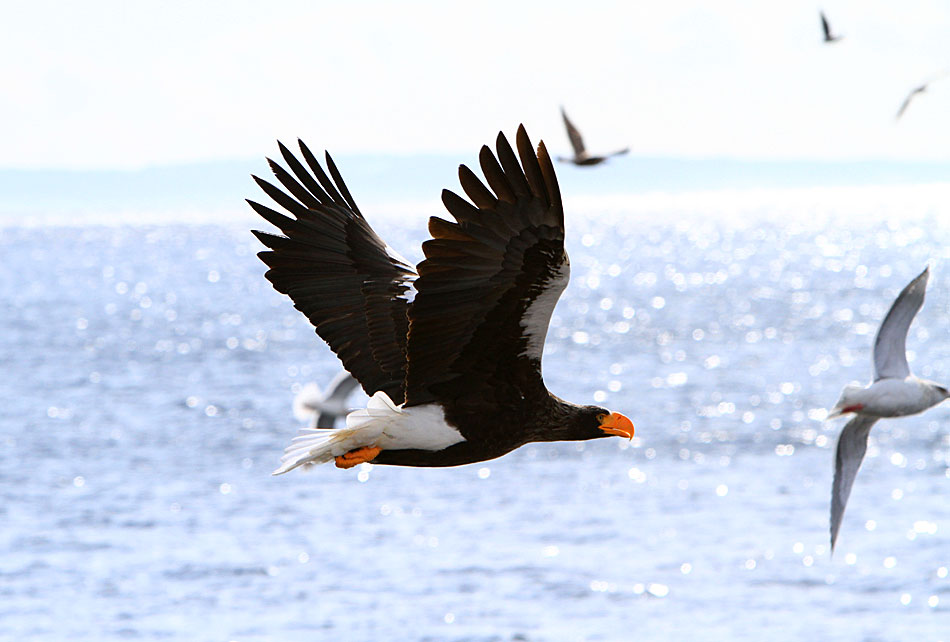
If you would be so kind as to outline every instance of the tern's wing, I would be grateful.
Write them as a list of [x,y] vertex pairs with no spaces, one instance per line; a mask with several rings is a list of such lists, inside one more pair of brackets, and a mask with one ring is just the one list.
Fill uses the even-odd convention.
[[339,401],[341,404],[359,384],[355,378],[346,371],[340,373],[329,383],[326,401]]
[[567,132],[571,144],[576,158],[580,158],[586,156],[586,149],[581,135],[579,131],[569,119],[563,107],[561,107],[562,116]]
[[346,416],[345,403],[347,398],[350,394],[360,383],[348,372],[342,371],[334,378],[328,386],[325,395],[314,406],[315,413],[312,423],[313,428],[331,429],[335,427],[336,418]]
[[923,304],[929,272],[929,267],[903,289],[891,307],[880,327],[875,340],[873,357],[875,376],[875,381],[884,378],[896,378],[903,379],[911,374],[906,358],[906,349],[905,344],[909,326]]
[[324,395],[319,386],[313,382],[308,382],[295,397],[293,401],[293,414],[298,421],[312,422],[315,411],[317,413],[317,404],[323,399]]
[[832,493],[830,523],[831,547],[833,551],[844,512],[854,480],[866,452],[868,435],[877,418],[857,415],[845,425],[839,437],[836,453],[835,469]]
[[898,121],[902,116],[915,96],[920,93],[926,89],[926,85],[925,85],[912,89],[905,98],[898,111],[896,117]]
[[830,40],[832,37],[829,23],[828,22],[824,13],[820,11],[820,14],[823,30],[825,40]]
[[944,69],[930,77],[922,84],[914,88],[909,92],[898,111],[895,119],[899,120],[915,96],[926,91],[931,83],[946,77],[950,75],[950,69]]

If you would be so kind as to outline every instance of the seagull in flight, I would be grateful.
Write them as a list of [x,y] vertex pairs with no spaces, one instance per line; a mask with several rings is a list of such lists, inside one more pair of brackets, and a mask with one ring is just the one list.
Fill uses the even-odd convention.
[[307,421],[312,429],[333,429],[337,418],[346,416],[350,409],[346,403],[347,398],[359,385],[358,381],[347,372],[342,371],[329,384],[326,391],[322,391],[316,383],[311,382],[304,386],[294,399],[293,406],[294,416],[301,421]]
[[588,153],[585,147],[582,136],[579,131],[569,119],[563,107],[561,107],[561,112],[567,132],[569,138],[574,152],[574,156],[569,158],[565,157],[558,157],[558,162],[568,162],[580,166],[587,166],[600,164],[612,156],[626,154],[630,148],[626,148],[601,156],[593,156]]
[[900,119],[908,107],[914,97],[925,92],[931,83],[948,75],[950,72],[945,70],[931,78],[922,84],[912,89],[907,95],[900,107],[896,115],[896,120]]
[[819,11],[823,29],[824,41],[827,45],[841,40],[844,37],[840,35],[833,35],[831,29],[830,25],[823,11]]
[[828,414],[829,418],[851,413],[854,417],[844,426],[837,444],[831,503],[830,528],[831,546],[833,550],[853,483],[866,451],[869,433],[873,425],[881,418],[906,416],[920,413],[950,397],[947,388],[931,381],[920,379],[911,374],[906,357],[905,344],[909,326],[923,304],[929,273],[929,266],[904,288],[892,305],[877,333],[873,353],[874,381],[868,386],[849,385],[845,387],[838,401]]

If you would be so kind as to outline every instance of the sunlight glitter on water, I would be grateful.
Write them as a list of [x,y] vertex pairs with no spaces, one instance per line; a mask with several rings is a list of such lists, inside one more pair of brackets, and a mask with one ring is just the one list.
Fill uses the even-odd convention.
[[[950,239],[938,224],[896,231],[887,223],[828,230],[709,222],[684,227],[607,218],[572,221],[568,242],[577,274],[557,310],[545,357],[545,378],[554,393],[582,404],[598,399],[630,415],[639,430],[634,442],[533,445],[489,463],[447,470],[325,467],[275,478],[268,476],[297,425],[291,413],[292,391],[310,381],[327,382],[340,368],[301,315],[269,287],[245,229],[206,227],[6,230],[0,248],[13,264],[49,264],[52,269],[0,281],[15,316],[1,319],[0,348],[13,385],[0,435],[3,477],[5,613],[0,634],[15,639],[78,639],[104,622],[111,637],[182,638],[197,627],[216,639],[311,639],[319,633],[378,640],[383,630],[354,615],[386,608],[392,625],[433,638],[478,638],[486,621],[496,634],[512,622],[525,622],[526,639],[559,639],[539,630],[553,617],[563,626],[585,621],[583,636],[607,638],[634,629],[646,639],[699,639],[713,630],[730,639],[803,639],[802,615],[829,627],[826,640],[852,640],[869,612],[876,614],[880,639],[930,638],[946,610],[945,495],[950,445],[944,406],[917,417],[879,422],[853,491],[834,557],[827,550],[827,508],[838,422],[822,422],[843,384],[870,374],[870,343],[890,300],[927,259],[945,256]],[[907,342],[930,379],[950,381],[950,321],[939,312],[950,305],[950,276],[936,267],[924,309]],[[423,232],[392,223],[379,232],[401,251],[417,246]],[[182,600],[192,595],[214,596],[190,611]],[[746,633],[721,628],[751,615]]]

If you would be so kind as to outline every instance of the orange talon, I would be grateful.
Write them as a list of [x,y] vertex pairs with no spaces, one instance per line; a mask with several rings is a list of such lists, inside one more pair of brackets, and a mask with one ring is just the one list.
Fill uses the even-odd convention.
[[352,450],[340,456],[335,457],[335,463],[338,468],[347,469],[355,466],[361,463],[369,462],[373,459],[380,453],[382,449],[378,447],[364,447]]

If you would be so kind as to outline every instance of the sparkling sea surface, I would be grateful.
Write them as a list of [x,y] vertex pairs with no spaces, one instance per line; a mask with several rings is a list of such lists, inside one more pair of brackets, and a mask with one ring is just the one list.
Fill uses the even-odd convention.
[[[934,269],[926,301],[907,338],[912,368],[919,376],[950,383],[950,210],[879,211],[874,193],[856,205],[844,198],[831,209],[795,212],[777,194],[748,215],[677,217],[675,206],[652,217],[605,205],[567,216],[573,278],[553,317],[543,365],[550,390],[577,403],[599,402],[634,419],[637,439],[530,445],[497,460],[451,469],[414,469],[367,465],[345,472],[329,466],[272,478],[281,453],[299,426],[290,409],[294,393],[311,380],[324,386],[341,367],[301,315],[265,281],[246,213],[221,224],[7,226],[0,228],[0,390],[0,640],[348,640],[950,640],[950,405],[877,425],[850,501],[834,557],[828,553],[828,511],[835,441],[843,420],[823,421],[845,383],[869,380],[873,334],[894,297],[929,261]],[[395,249],[417,261],[425,217],[376,217],[364,206],[368,219]]]

